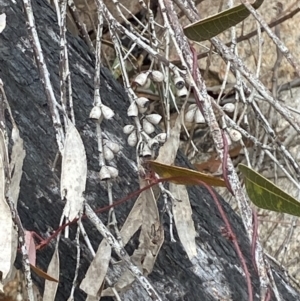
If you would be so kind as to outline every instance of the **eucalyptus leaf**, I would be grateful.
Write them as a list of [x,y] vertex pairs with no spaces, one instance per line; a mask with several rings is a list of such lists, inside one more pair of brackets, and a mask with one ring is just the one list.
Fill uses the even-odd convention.
[[[192,40],[200,42],[203,41],[208,40],[231,27],[236,25],[246,19],[250,14],[249,10],[243,4],[238,5],[226,10],[222,12],[196,22],[189,25],[184,28],[184,32],[187,37]],[[264,0],[256,0],[252,5],[256,10],[260,7]]]
[[282,190],[277,186],[267,179],[252,169],[243,164],[239,164],[238,166],[245,179],[245,185],[247,193],[250,199],[257,207],[277,212],[285,213],[296,216],[300,216],[300,203],[294,198]]

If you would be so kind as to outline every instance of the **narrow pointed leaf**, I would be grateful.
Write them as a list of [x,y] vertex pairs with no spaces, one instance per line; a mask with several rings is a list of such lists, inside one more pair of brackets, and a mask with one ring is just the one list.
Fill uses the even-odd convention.
[[147,162],[154,171],[162,178],[175,178],[173,179],[169,179],[169,181],[176,184],[193,185],[199,185],[199,180],[209,185],[214,186],[227,187],[223,179],[214,177],[210,175],[193,170],[185,168],[174,166],[168,165],[154,161],[149,160]]
[[[200,21],[198,21],[189,25],[184,28],[184,32],[186,36],[190,39],[198,42],[208,40],[231,27],[236,25],[246,19],[250,14],[249,10],[242,4],[236,6],[226,10],[222,12],[211,16]],[[264,0],[256,0],[252,5],[256,10],[260,7]]]
[[282,190],[277,186],[267,179],[252,169],[243,164],[239,164],[239,169],[243,175],[245,180],[245,185],[247,193],[250,199],[257,207],[277,212],[285,213],[290,214],[296,216],[300,216],[300,203],[294,198]]
[[82,208],[83,200],[84,202],[83,194],[85,190],[87,173],[87,163],[85,150],[84,145],[80,136],[77,130],[71,121],[69,119],[65,143],[62,160],[61,183],[61,197],[66,200],[66,204],[64,210],[64,215],[71,221],[76,218]]

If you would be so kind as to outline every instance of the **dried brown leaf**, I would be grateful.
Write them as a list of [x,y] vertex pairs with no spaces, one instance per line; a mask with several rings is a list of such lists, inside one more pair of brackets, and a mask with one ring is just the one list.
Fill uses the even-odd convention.
[[[56,247],[53,255],[47,270],[47,275],[48,275],[54,279],[59,280],[60,267],[59,266],[59,256],[58,247]],[[55,297],[58,286],[58,282],[57,282],[46,280],[45,283],[44,293],[43,297],[43,301],[51,301],[55,300]]]
[[85,190],[87,171],[87,163],[85,149],[81,138],[77,130],[71,121],[69,119],[65,142],[62,161],[61,184],[61,195],[62,199],[66,199],[66,204],[64,210],[64,214],[70,221],[76,218],[78,214],[82,209],[83,201],[84,201],[83,194]]
[[85,276],[80,285],[80,289],[81,289],[91,297],[96,297],[101,295],[101,291],[102,285],[106,275],[108,267],[111,257],[111,247],[104,238],[100,244],[97,251],[95,256],[88,269]]
[[192,217],[192,210],[189,199],[188,193],[185,186],[171,183],[170,182],[169,189],[175,199],[173,203],[172,210],[177,231],[180,240],[190,260],[197,255],[196,244],[195,240],[196,232],[194,227],[194,223]]

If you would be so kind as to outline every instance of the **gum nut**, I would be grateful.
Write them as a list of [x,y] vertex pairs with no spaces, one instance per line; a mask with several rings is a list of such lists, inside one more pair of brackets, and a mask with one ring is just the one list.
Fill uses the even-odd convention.
[[112,152],[116,154],[117,153],[120,151],[120,147],[119,144],[115,143],[111,141],[107,141],[105,144],[105,146],[107,146]]
[[204,117],[199,109],[197,109],[195,113],[195,115],[194,119],[196,123],[205,123],[205,121]]
[[112,109],[105,105],[102,105],[101,108],[104,119],[108,120],[114,117],[115,114],[114,113]]
[[161,122],[162,116],[158,114],[150,114],[146,116],[145,115],[145,119],[151,123],[155,125],[159,124],[160,120]]
[[192,109],[192,110],[187,111],[185,115],[185,122],[191,123],[194,122],[196,111],[196,109]]
[[144,86],[146,83],[148,78],[148,74],[146,73],[140,73],[139,76],[138,74],[134,80],[135,83],[140,86]]
[[228,103],[226,104],[222,107],[224,111],[229,113],[233,113],[235,109],[235,104],[231,103]]
[[130,134],[134,131],[135,127],[134,125],[125,125],[123,129],[124,134],[130,135],[128,134]]
[[107,161],[111,161],[114,157],[114,154],[111,149],[106,146],[104,146],[103,149],[103,153],[104,157]]
[[104,180],[110,179],[111,177],[110,172],[107,166],[103,165],[105,166],[102,166],[99,173],[99,177],[101,181]]
[[134,102],[132,102],[129,107],[127,111],[127,115],[130,117],[137,117],[138,115],[138,108],[136,103]]
[[91,111],[89,117],[89,118],[94,120],[96,121],[100,120],[101,116],[102,116],[102,112],[99,106],[94,106]]
[[118,176],[118,169],[114,167],[110,166],[107,166],[108,171],[109,170],[111,178],[117,178]]
[[231,140],[234,142],[236,142],[242,139],[242,136],[240,132],[234,129],[230,129],[228,132],[229,135]]
[[162,72],[157,70],[155,70],[150,73],[151,75],[152,80],[155,82],[159,83],[163,81],[164,80],[164,76]]
[[155,130],[155,128],[152,123],[151,123],[145,119],[143,119],[142,124],[143,129],[148,135],[153,133]]
[[136,104],[137,104],[139,108],[148,108],[148,106],[150,102],[148,98],[144,97],[140,97],[136,99]]
[[142,157],[147,157],[151,156],[150,157],[152,156],[152,152],[148,145],[146,144],[145,143],[142,149]]
[[137,142],[138,138],[137,140],[137,135],[136,131],[133,131],[128,137],[127,141],[129,145],[133,147],[136,146]]
[[161,133],[159,134],[154,138],[157,139],[159,143],[165,143],[165,142],[167,138],[167,134],[165,133]]
[[177,89],[176,91],[176,95],[181,98],[185,98],[188,94],[188,91],[186,87],[185,86],[181,89]]
[[174,81],[173,79],[175,87],[179,90],[184,88],[185,86],[185,82],[183,78],[179,76],[175,76],[177,77],[174,77]]

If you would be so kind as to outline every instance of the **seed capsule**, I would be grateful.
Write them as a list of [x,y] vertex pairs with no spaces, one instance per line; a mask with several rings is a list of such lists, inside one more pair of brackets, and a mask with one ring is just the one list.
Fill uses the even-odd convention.
[[164,80],[164,76],[162,72],[157,70],[155,70],[150,73],[150,74],[153,81],[159,83],[163,81]]
[[139,108],[145,108],[147,109],[149,105],[149,101],[150,102],[148,98],[144,97],[140,97],[136,99],[136,104],[137,104]]
[[143,119],[142,124],[143,129],[148,135],[153,133],[155,130],[155,128],[152,123],[151,123],[145,119]]
[[128,137],[127,141],[129,145],[133,147],[136,146],[137,142],[137,134],[135,130],[128,136]]
[[103,153],[104,157],[107,161],[111,161],[114,157],[114,154],[111,149],[106,146],[104,146],[103,149]]
[[194,122],[196,112],[196,108],[191,108],[193,109],[189,109],[185,114],[185,122],[191,123]]
[[120,147],[119,144],[115,143],[111,141],[107,141],[105,144],[105,146],[109,148],[114,154],[118,153],[120,151]]
[[165,143],[167,136],[167,134],[165,133],[161,133],[157,135],[157,137],[156,135],[154,139],[157,139],[159,143]]
[[108,170],[107,166],[103,165],[105,166],[102,166],[100,170],[99,175],[101,181],[104,180],[110,179],[111,177],[109,169]]
[[226,103],[228,104],[225,104],[222,108],[225,112],[232,113],[234,112],[235,108],[235,104],[231,103]]
[[140,86],[144,86],[146,84],[148,76],[148,73],[140,73],[139,76],[138,74],[134,80],[135,83]]
[[183,88],[179,89],[176,90],[176,95],[181,98],[185,98],[188,94],[188,91],[186,87],[184,86]]
[[204,117],[199,109],[197,109],[195,113],[194,119],[196,123],[205,123],[205,121]]
[[128,135],[132,133],[135,128],[135,126],[133,125],[125,125],[123,129],[124,134],[127,134]]
[[242,136],[240,132],[234,129],[230,129],[228,132],[229,135],[232,141],[235,142],[240,141],[242,138]]
[[160,120],[161,122],[162,116],[158,114],[150,114],[146,116],[145,115],[145,119],[151,123],[155,125],[159,124]]
[[114,167],[110,166],[107,166],[108,171],[109,171],[111,179],[112,178],[117,178],[118,176],[118,169]]
[[138,108],[136,103],[134,102],[132,102],[129,107],[127,111],[127,115],[130,117],[137,117],[138,115]]
[[94,120],[95,121],[100,121],[100,118],[103,117],[102,114],[102,112],[99,106],[94,106],[91,111],[89,117],[89,118]]
[[114,117],[115,114],[114,113],[112,109],[105,105],[102,105],[101,108],[104,119],[108,120]]
[[177,77],[173,77],[175,78],[173,79],[175,87],[179,90],[183,89],[184,86],[185,88],[185,83],[184,79],[180,76],[175,76]]

